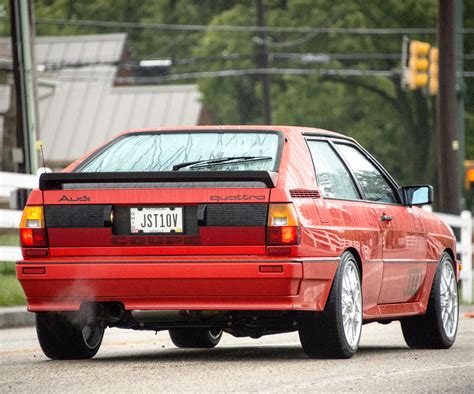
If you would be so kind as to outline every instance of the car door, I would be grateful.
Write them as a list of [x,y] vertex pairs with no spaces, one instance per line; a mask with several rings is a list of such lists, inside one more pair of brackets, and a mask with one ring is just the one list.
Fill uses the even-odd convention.
[[382,254],[383,262],[383,275],[382,284],[378,300],[378,304],[400,303],[416,301],[425,278],[427,265],[426,260],[426,239],[422,225],[415,208],[404,206],[400,204],[396,186],[384,169],[369,155],[354,145],[345,143],[336,143],[337,148],[353,172],[361,187],[364,199],[374,206],[378,213],[382,228],[383,250]]

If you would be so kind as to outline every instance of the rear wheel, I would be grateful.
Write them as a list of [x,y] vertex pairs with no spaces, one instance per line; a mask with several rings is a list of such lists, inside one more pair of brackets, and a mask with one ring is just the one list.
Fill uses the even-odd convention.
[[362,325],[362,301],[360,276],[355,257],[351,253],[347,252],[342,255],[340,264],[336,273],[326,307],[323,312],[301,312],[299,322],[299,336],[304,351],[310,358],[350,358],[358,349]]
[[62,314],[55,312],[42,312],[36,314],[36,329],[39,342],[44,354],[49,358],[54,360],[71,359],[90,359],[96,354],[100,347],[105,329],[96,325],[82,324],[77,314]]
[[404,337],[408,347],[415,348],[445,349],[452,346],[455,340],[457,331],[459,310],[458,309],[458,300],[457,283],[452,258],[445,252],[441,258],[435,274],[431,290],[427,311],[425,315],[412,317],[401,321],[401,325]]
[[213,348],[219,343],[222,336],[222,330],[217,329],[213,329],[187,328],[178,328],[176,329],[170,329],[169,331],[170,337],[174,345],[180,348]]

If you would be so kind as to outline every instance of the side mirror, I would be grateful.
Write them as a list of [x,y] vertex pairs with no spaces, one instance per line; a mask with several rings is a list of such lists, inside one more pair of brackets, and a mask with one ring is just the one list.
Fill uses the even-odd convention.
[[433,203],[433,187],[430,185],[415,185],[413,186],[404,186],[399,189],[400,196],[404,205],[409,206],[425,205]]

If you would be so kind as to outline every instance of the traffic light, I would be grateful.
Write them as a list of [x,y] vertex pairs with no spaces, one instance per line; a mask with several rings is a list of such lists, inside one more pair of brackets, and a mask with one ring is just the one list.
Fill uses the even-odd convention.
[[409,42],[409,50],[408,73],[407,79],[409,90],[415,90],[428,85],[429,58],[430,49],[431,47],[429,43],[414,40]]
[[428,72],[429,76],[428,89],[430,95],[437,95],[439,87],[439,67],[438,63],[439,55],[439,51],[437,47],[432,47],[429,52],[429,68]]
[[465,189],[468,190],[474,190],[474,160],[466,160],[464,161],[465,171]]

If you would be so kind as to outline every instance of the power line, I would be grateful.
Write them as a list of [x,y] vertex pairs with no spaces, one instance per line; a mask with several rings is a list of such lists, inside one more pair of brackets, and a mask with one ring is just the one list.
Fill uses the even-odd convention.
[[115,22],[105,21],[83,20],[49,19],[39,18],[35,22],[39,24],[68,25],[85,26],[106,27],[136,29],[182,30],[183,31],[216,31],[239,32],[246,33],[253,32],[304,33],[316,32],[321,33],[337,33],[370,34],[413,34],[428,33],[432,34],[436,33],[436,29],[432,28],[412,29],[378,29],[356,28],[326,28],[304,27],[271,27],[216,25],[194,25],[172,24],[141,23],[127,22]]
[[[51,79],[69,81],[108,80],[113,79],[118,83],[138,83],[157,84],[168,81],[185,80],[203,78],[215,78],[245,76],[255,76],[263,74],[274,75],[313,75],[332,76],[355,77],[365,76],[378,77],[390,77],[401,74],[400,69],[384,70],[339,69],[311,69],[289,68],[274,68],[260,69],[256,69],[237,69],[195,72],[174,74],[163,76],[131,77],[115,77],[95,75],[86,75],[82,76],[78,75],[72,76],[57,75],[51,76]],[[466,71],[459,74],[465,78],[474,78],[474,71]]]
[[[263,27],[238,25],[196,25],[130,22],[112,21],[84,20],[65,19],[37,18],[35,23],[39,25],[53,25],[86,26],[106,28],[137,29],[150,29],[180,31],[200,31],[204,32],[211,31],[253,33],[259,32],[276,33],[317,33],[379,35],[425,34],[436,34],[436,28],[341,28],[307,27],[273,27],[267,26]],[[474,28],[467,28],[460,31],[465,34],[474,34]],[[9,17],[1,16],[0,21],[9,21]]]
[[[320,33],[316,31],[312,31],[297,39],[283,42],[273,42],[271,38],[265,40],[264,44],[271,48],[281,48],[297,46],[302,44],[316,37]],[[320,24],[325,25],[332,23],[340,17],[345,11],[341,11],[335,14],[328,18]]]
[[[398,61],[401,57],[401,53],[298,53],[270,52],[269,57],[273,60],[289,60],[297,61],[304,64],[313,63],[326,63],[335,60],[358,60],[362,61],[381,60],[391,60]],[[41,72],[59,70],[69,68],[80,68],[90,66],[95,66],[106,65],[128,67],[137,67],[138,61],[80,61],[74,62],[54,61],[52,62],[43,62],[37,65],[37,69]],[[235,61],[253,58],[254,54],[246,54],[233,53],[228,54],[187,58],[160,58],[171,61],[171,66],[184,65],[193,65],[197,63],[204,63],[224,61]],[[474,60],[474,55],[464,55],[464,60]],[[147,60],[151,56],[146,56]]]
[[346,69],[311,69],[277,68],[269,68],[265,69],[250,69],[228,70],[197,72],[175,74],[162,77],[165,80],[178,80],[199,78],[220,77],[248,76],[265,74],[270,75],[286,74],[287,75],[328,75],[351,76],[382,76],[389,77],[394,75],[394,72],[389,70],[368,70]]
[[[389,77],[400,73],[399,71],[393,70],[369,70],[347,69],[309,69],[287,68],[270,68],[262,69],[256,68],[254,69],[237,69],[195,72],[174,74],[164,76],[148,77],[116,77],[115,80],[118,83],[136,83],[145,82],[149,84],[158,83],[169,81],[203,78],[227,77],[246,76],[256,76],[264,74],[269,75],[322,75],[355,76],[378,76]],[[95,75],[84,76],[76,75],[72,77],[55,75],[51,78],[68,81],[75,80],[97,80],[110,79],[110,77]]]
[[[401,55],[398,53],[350,53],[348,54],[342,53],[278,53],[270,52],[268,56],[272,59],[283,60],[291,60],[298,61],[302,63],[326,63],[333,60],[399,60]],[[55,61],[51,62],[42,62],[36,66],[39,72],[60,70],[70,68],[81,68],[91,66],[99,66],[103,65],[128,67],[133,68],[138,66],[139,62],[135,61],[78,61],[74,62]],[[184,65],[193,65],[197,63],[203,63],[223,61],[234,61],[252,58],[254,54],[245,54],[234,53],[212,56],[207,56],[188,58],[180,58],[176,59],[170,58],[161,58],[161,61],[169,61],[169,66]],[[155,59],[147,59],[146,61],[158,61]]]
[[303,63],[320,62],[323,60],[329,61],[332,60],[398,60],[402,57],[400,53],[332,53],[283,53],[271,53],[272,57],[276,59],[280,59],[297,60],[303,62]]

